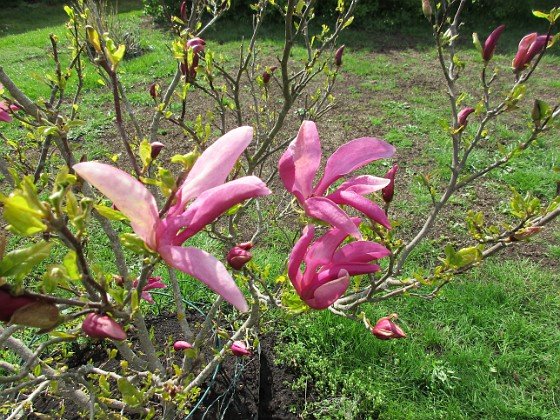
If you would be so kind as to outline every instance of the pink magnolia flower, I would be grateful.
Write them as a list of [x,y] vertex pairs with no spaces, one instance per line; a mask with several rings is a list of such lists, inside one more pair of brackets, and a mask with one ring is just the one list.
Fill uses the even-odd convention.
[[327,161],[323,176],[314,187],[313,182],[321,162],[321,149],[320,140],[315,123],[311,121],[304,121],[296,137],[279,161],[279,173],[285,188],[297,198],[308,216],[321,220],[344,231],[357,239],[362,239],[359,230],[346,213],[338,205],[347,205],[356,209],[371,219],[389,229],[391,228],[388,218],[380,207],[363,196],[386,187],[390,183],[388,179],[365,175],[351,178],[338,187],[333,193],[323,196],[327,190],[335,181],[366,164],[382,158],[393,156],[395,148],[381,139],[367,137],[355,139],[343,145],[332,154]]
[[384,188],[382,190],[382,195],[383,199],[386,203],[390,203],[392,200],[394,195],[395,177],[396,173],[398,169],[398,165],[396,164],[385,174],[385,178],[389,180],[390,181],[388,185]]
[[185,341],[176,341],[174,344],[174,348],[176,351],[189,349],[193,348],[193,346],[192,344]]
[[[188,75],[188,77],[191,81],[195,79],[196,75],[196,68],[199,62],[199,54],[204,51],[204,49],[206,42],[201,38],[196,37],[188,40],[186,44],[185,51],[185,61],[181,64],[181,68],[183,75]],[[188,61],[188,50],[192,50],[193,53],[192,58],[192,62]]]
[[232,352],[236,357],[249,356],[252,354],[250,350],[248,350],[246,345],[245,342],[241,341],[234,341],[231,348]]
[[500,25],[491,33],[485,42],[482,52],[482,56],[483,60],[487,62],[491,60],[493,56],[497,43],[501,35],[505,28],[505,25]]
[[519,44],[517,53],[513,61],[512,65],[516,73],[523,71],[533,58],[545,48],[548,37],[547,35],[539,35],[535,32],[527,35],[523,37]]
[[272,75],[277,68],[277,66],[272,66],[265,70],[262,75],[262,79],[264,84],[268,84]]
[[0,121],[9,122],[11,122],[12,118],[9,112],[10,110],[13,111],[17,111],[21,109],[15,105],[8,105],[5,100],[0,100]]
[[393,322],[390,320],[398,318],[397,314],[392,314],[387,317],[382,318],[378,320],[376,324],[372,330],[373,335],[379,339],[384,340],[392,339],[397,338],[405,338],[407,337],[404,331]]
[[226,259],[228,263],[232,268],[236,270],[240,270],[244,265],[252,259],[252,255],[249,250],[254,247],[251,242],[247,242],[238,245],[232,248],[228,253]]
[[[367,241],[354,241],[337,248],[349,236],[344,230],[337,228],[331,228],[321,237],[312,244],[315,231],[314,225],[310,224],[304,228],[302,235],[294,247],[288,261],[288,276],[298,294],[305,303],[315,309],[325,309],[343,295],[349,286],[351,276],[376,272],[380,270],[379,266],[370,262],[389,255],[390,251],[378,243]],[[360,218],[355,218],[350,221],[357,226],[360,222]],[[305,268],[302,273],[300,267],[303,261]]]
[[[151,304],[156,304],[152,297],[148,290],[159,288],[166,288],[167,286],[161,282],[161,277],[148,277],[148,283],[143,289],[141,293],[141,299],[145,300]],[[135,280],[133,282],[133,287],[137,287],[139,281]]]
[[334,56],[336,66],[341,66],[342,64],[342,58],[345,47],[345,45],[343,45],[337,49]]
[[466,127],[467,123],[467,119],[470,114],[476,110],[472,107],[468,107],[463,109],[457,114],[459,127]]
[[110,338],[118,341],[122,341],[126,339],[126,333],[122,327],[114,320],[110,316],[103,314],[90,313],[86,317],[82,324],[82,331],[89,336],[95,338]]
[[151,249],[159,253],[169,265],[201,281],[241,311],[246,311],[248,307],[243,295],[222,263],[208,253],[198,248],[181,246],[185,241],[193,236],[233,206],[249,198],[267,195],[271,192],[257,176],[248,176],[224,183],[235,163],[252,139],[253,131],[252,127],[240,127],[227,133],[205,150],[195,163],[176,193],[176,203],[170,208],[166,217],[160,220],[155,198],[143,184],[127,173],[108,165],[95,162],[86,162],[73,165],[76,173],[99,190],[110,199],[129,220],[134,231]]

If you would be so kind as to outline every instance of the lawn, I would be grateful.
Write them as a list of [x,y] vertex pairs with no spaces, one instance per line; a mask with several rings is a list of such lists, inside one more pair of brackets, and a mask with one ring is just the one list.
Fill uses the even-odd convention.
[[[404,296],[368,305],[365,313],[372,321],[396,312],[408,338],[401,340],[379,341],[360,324],[324,311],[310,311],[301,315],[270,314],[263,332],[276,335],[276,368],[295,372],[296,381],[283,387],[285,395],[300,395],[284,408],[284,414],[316,419],[433,419],[437,418],[556,419],[560,410],[560,232],[557,220],[540,236],[520,248],[510,248],[454,280],[433,299]],[[324,148],[331,151],[350,139],[368,135],[384,139],[398,148],[392,162],[385,160],[365,168],[380,176],[395,163],[399,164],[393,220],[403,238],[410,238],[421,224],[433,201],[417,175],[429,175],[436,184],[444,184],[450,177],[449,163],[450,140],[441,123],[450,119],[447,97],[428,25],[420,26],[401,32],[366,33],[350,29],[341,41],[347,45],[343,66],[335,90],[336,106],[318,122]],[[436,230],[413,252],[407,274],[437,265],[449,237],[458,246],[467,241],[469,233],[464,219],[467,210],[486,212],[500,223],[510,222],[507,201],[513,186],[521,195],[531,191],[545,202],[555,198],[559,178],[560,139],[557,129],[538,137],[533,147],[505,166],[460,192],[438,222]],[[32,99],[48,96],[49,88],[36,82],[52,71],[48,34],[54,33],[61,41],[62,62],[69,62],[64,23],[66,15],[60,6],[23,5],[5,10],[0,17],[0,65]],[[151,83],[172,77],[176,63],[169,52],[172,36],[147,20],[138,1],[119,1],[121,29],[135,34],[144,53],[124,61],[120,67],[121,81],[141,125],[147,125],[153,104],[147,89]],[[93,71],[88,71],[84,83],[84,98],[79,110],[85,125],[72,130],[72,138],[81,141],[89,159],[114,160],[116,134],[108,89]],[[557,74],[560,67],[560,56],[557,52],[546,56],[531,82],[531,93],[518,104],[525,112],[523,119],[507,116],[492,127],[492,133],[476,153],[473,165],[485,165],[494,160],[499,143],[525,141],[524,128],[531,124],[532,97],[557,101],[560,90]],[[225,21],[205,34],[206,45],[218,54],[234,61],[241,38],[250,34],[250,26],[239,20]],[[255,250],[254,260],[259,267],[269,266],[266,278],[272,282],[281,277],[287,251],[280,238],[286,232],[275,227],[264,234],[263,245]],[[481,57],[468,38],[461,41],[461,58],[465,63],[464,104],[478,102],[478,66]],[[503,48],[499,48],[494,58],[496,65],[509,66],[522,32],[517,28],[503,34]],[[282,43],[279,27],[271,27],[260,47],[260,56],[273,60]],[[176,132],[166,125],[160,132],[162,142],[176,145],[176,150],[165,150],[166,158],[189,151],[189,145],[172,139]],[[203,301],[206,293],[186,282],[184,293],[193,302]],[[96,263],[110,267],[111,256],[103,246],[94,252]],[[1,125],[0,130],[8,139],[22,134],[15,127]],[[197,246],[220,250],[220,245],[202,235]],[[493,27],[474,28],[484,39]],[[473,123],[464,129],[475,135]],[[293,54],[306,54],[300,45]],[[155,297],[162,306],[166,300]],[[157,275],[167,276],[163,268]]]

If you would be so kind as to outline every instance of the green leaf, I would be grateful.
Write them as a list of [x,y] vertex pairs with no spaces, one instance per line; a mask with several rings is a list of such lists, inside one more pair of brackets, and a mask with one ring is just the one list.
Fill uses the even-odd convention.
[[77,267],[77,256],[76,251],[70,250],[64,258],[63,261],[63,265],[66,270],[68,277],[72,280],[76,281],[80,279],[80,274]]
[[22,236],[27,236],[46,230],[47,226],[42,222],[43,214],[37,209],[32,207],[26,198],[20,195],[13,195],[9,197],[0,196],[0,201],[4,203],[4,218],[9,224],[9,229]]
[[549,14],[540,11],[534,10],[532,12],[534,16],[538,17],[539,18],[543,18],[549,20],[550,16]]
[[23,277],[33,270],[33,268],[49,256],[53,245],[53,243],[51,242],[42,241],[38,243],[26,248],[15,250],[5,255],[5,256],[0,262],[0,276],[5,277],[14,276],[22,278]]
[[146,168],[150,165],[150,164],[152,160],[151,155],[152,150],[149,142],[147,139],[143,139],[139,146],[139,152],[140,158],[145,169]]
[[120,377],[117,381],[117,385],[119,390],[123,396],[123,402],[127,405],[134,407],[138,407],[142,402],[142,395],[125,377]]
[[119,211],[103,205],[95,204],[94,207],[102,216],[110,220],[117,221],[123,221],[128,220],[126,216],[124,215]]

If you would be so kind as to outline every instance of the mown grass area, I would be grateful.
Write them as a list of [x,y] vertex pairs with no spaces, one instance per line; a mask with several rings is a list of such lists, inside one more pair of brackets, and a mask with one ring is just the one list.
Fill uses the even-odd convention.
[[[428,301],[405,297],[369,306],[366,315],[373,320],[397,311],[409,338],[401,341],[377,341],[363,326],[322,311],[285,320],[284,344],[279,347],[280,363],[297,368],[301,377],[294,386],[297,392],[310,392],[308,405],[290,408],[301,415],[322,418],[448,419],[453,418],[557,418],[560,408],[560,324],[560,277],[554,269],[560,260],[560,235],[556,226],[546,242],[537,242],[539,254],[526,257],[496,258],[446,288],[436,300]],[[440,122],[450,118],[442,79],[438,72],[434,48],[429,46],[430,28],[423,27],[415,31],[407,27],[406,43],[399,34],[350,32],[342,39],[348,46],[336,96],[359,103],[359,116],[354,109],[339,107],[322,124],[336,127],[342,140],[350,140],[356,130],[366,130],[394,144],[403,153],[396,158],[401,167],[395,206],[404,229],[413,230],[413,222],[426,213],[431,201],[424,188],[411,179],[418,172],[428,172],[443,182],[448,178],[449,138],[440,127]],[[0,16],[0,65],[33,100],[45,97],[50,90],[36,81],[53,70],[48,35],[54,32],[61,42],[63,64],[69,60],[64,24],[65,14],[59,6],[46,9],[31,6],[9,9]],[[122,82],[132,104],[146,111],[153,105],[146,88],[155,80],[164,80],[174,73],[175,63],[167,48],[172,37],[145,22],[138,1],[120,2],[122,25],[138,29],[145,54],[121,63]],[[508,196],[507,182],[522,192],[534,191],[543,199],[553,198],[558,177],[551,169],[559,164],[559,135],[540,137],[535,147],[519,158],[519,164],[485,178],[480,184],[488,195]],[[107,139],[114,130],[110,96],[93,70],[88,68],[80,117],[87,124],[74,130],[73,137],[80,140],[90,159],[107,159],[114,151]],[[475,164],[489,163],[497,142],[523,140],[519,130],[530,123],[531,102],[527,97],[522,106],[526,114],[497,124],[484,149],[477,153]],[[210,48],[234,61],[242,38],[249,34],[249,26],[227,21],[205,35]],[[558,54],[543,58],[544,71],[537,73],[533,85],[541,97],[558,97],[557,70],[560,66]],[[256,251],[255,262],[262,267],[271,264],[271,282],[280,271],[288,250],[276,247],[275,232],[270,232],[265,245]],[[494,62],[507,67],[522,33],[519,27],[504,34]],[[411,271],[442,254],[439,241],[425,241],[413,255]],[[270,57],[281,48],[278,28],[269,29],[261,45],[261,55]],[[480,57],[467,40],[462,55],[469,69],[464,79],[477,74]],[[208,292],[185,279],[185,297],[194,302],[202,301]],[[464,209],[478,204],[478,191],[467,191],[453,203]],[[101,245],[90,253],[97,263],[111,265],[111,254]],[[478,101],[477,80],[465,86],[466,103]],[[197,245],[218,255],[224,251],[203,235]],[[451,218],[442,221],[443,230],[464,229],[464,221]],[[20,135],[14,128],[2,124],[0,128],[7,137]],[[502,216],[507,208],[485,208]],[[480,28],[482,38],[494,28]],[[167,276],[163,267],[154,274]]]

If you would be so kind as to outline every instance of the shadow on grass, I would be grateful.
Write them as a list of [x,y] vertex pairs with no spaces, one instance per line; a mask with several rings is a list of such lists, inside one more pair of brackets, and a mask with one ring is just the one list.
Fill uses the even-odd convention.
[[[71,0],[54,4],[44,1],[22,1],[4,0],[2,3],[2,10],[0,14],[0,38],[10,35],[14,35],[48,27],[62,25],[69,19],[64,9],[64,4],[71,4]],[[120,0],[118,3],[118,9],[119,13],[129,12],[135,10],[142,10],[142,0]]]

